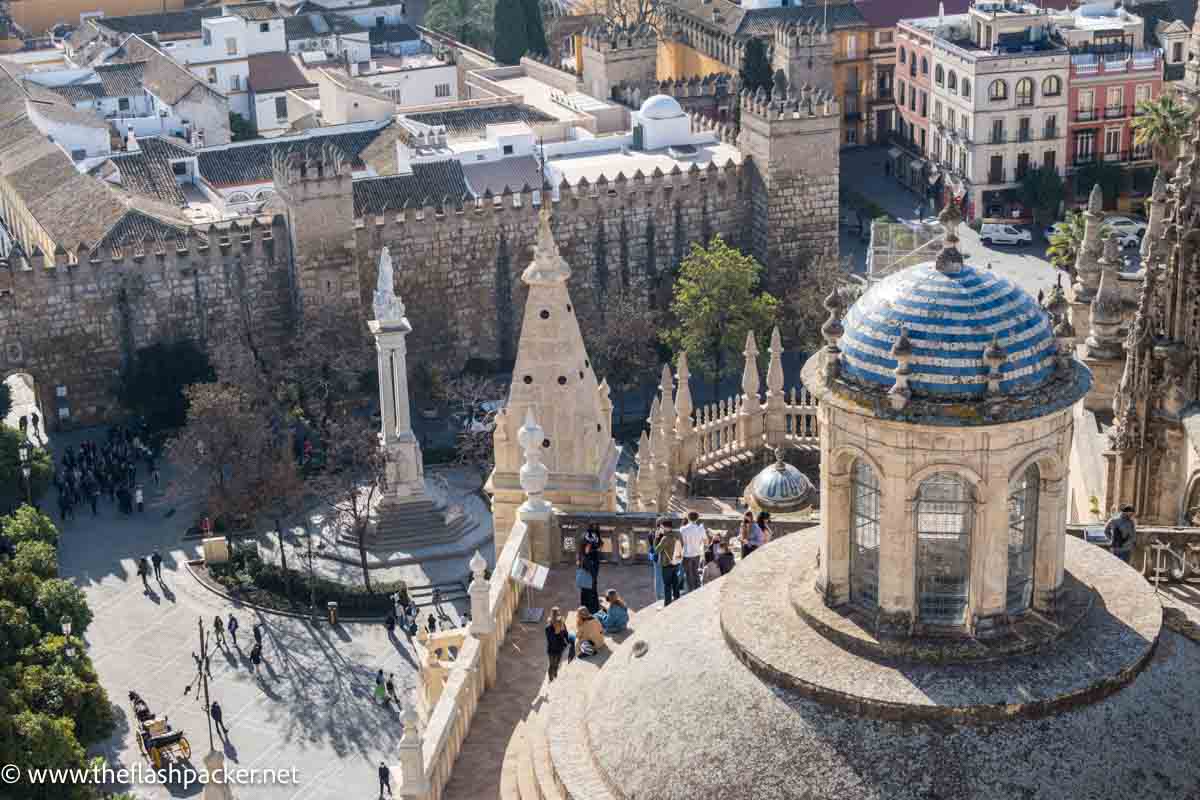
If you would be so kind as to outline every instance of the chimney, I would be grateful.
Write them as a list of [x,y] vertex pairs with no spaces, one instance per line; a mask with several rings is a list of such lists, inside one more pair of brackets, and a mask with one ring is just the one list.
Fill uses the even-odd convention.
[[137,152],[141,150],[137,140],[133,127],[129,125],[126,142],[126,152]]

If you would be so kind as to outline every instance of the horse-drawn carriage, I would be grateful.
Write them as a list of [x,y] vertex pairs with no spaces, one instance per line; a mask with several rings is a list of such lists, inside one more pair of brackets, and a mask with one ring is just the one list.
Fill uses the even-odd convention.
[[166,717],[157,718],[147,704],[137,692],[129,691],[129,698],[137,724],[137,741],[142,755],[148,759],[155,769],[161,768],[165,759],[184,760],[190,758],[191,752],[190,745],[182,730],[173,730]]

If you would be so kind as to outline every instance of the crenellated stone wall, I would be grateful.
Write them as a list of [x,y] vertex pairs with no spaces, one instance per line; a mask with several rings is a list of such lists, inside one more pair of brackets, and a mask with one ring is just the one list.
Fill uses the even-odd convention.
[[[446,210],[432,207],[361,219],[356,224],[356,260],[363,273],[358,284],[373,287],[380,248],[388,245],[395,261],[397,289],[404,299],[414,331],[409,340],[411,361],[432,360],[460,367],[469,357],[501,362],[513,359],[526,292],[518,276],[533,254],[539,198],[532,193],[506,195]],[[649,287],[649,303],[666,303],[677,265],[694,244],[718,234],[734,244],[741,244],[746,210],[744,199],[745,167],[731,162],[724,166],[671,175],[647,176],[557,188],[552,199],[555,238],[572,271],[569,288],[586,335],[594,326],[607,297],[627,286]]]
[[204,343],[239,314],[257,314],[268,328],[285,324],[292,312],[287,231],[283,216],[247,218],[218,226],[194,229],[180,240],[160,243],[151,240],[137,247],[68,254],[60,250],[53,258],[0,264],[0,366],[4,376],[20,372],[33,376],[39,404],[48,427],[98,423],[117,411],[114,395],[120,369],[139,348],[162,340],[190,339]]

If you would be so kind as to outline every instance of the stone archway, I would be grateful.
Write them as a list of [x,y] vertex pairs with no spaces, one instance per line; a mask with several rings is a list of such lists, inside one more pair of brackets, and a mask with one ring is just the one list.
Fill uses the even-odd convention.
[[27,372],[17,371],[6,376],[4,382],[10,389],[12,404],[11,410],[4,421],[6,425],[15,429],[21,429],[21,419],[25,418],[25,425],[33,442],[45,443],[48,421],[43,413],[38,384],[33,375]]

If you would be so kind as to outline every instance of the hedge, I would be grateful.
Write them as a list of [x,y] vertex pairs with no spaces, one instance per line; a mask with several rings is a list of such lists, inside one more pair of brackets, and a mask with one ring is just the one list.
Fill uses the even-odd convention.
[[[369,594],[364,586],[343,584],[320,576],[310,578],[308,574],[290,568],[285,572],[278,564],[264,563],[254,547],[238,547],[233,550],[229,563],[208,566],[209,574],[226,589],[244,599],[275,609],[294,611],[307,611],[310,596],[315,598],[316,609],[323,609],[330,600],[337,602],[342,613],[366,616],[384,616],[393,609],[391,595],[400,589],[404,581],[388,581],[372,582],[372,590]],[[292,587],[292,601],[287,597],[287,583],[290,576]]]

